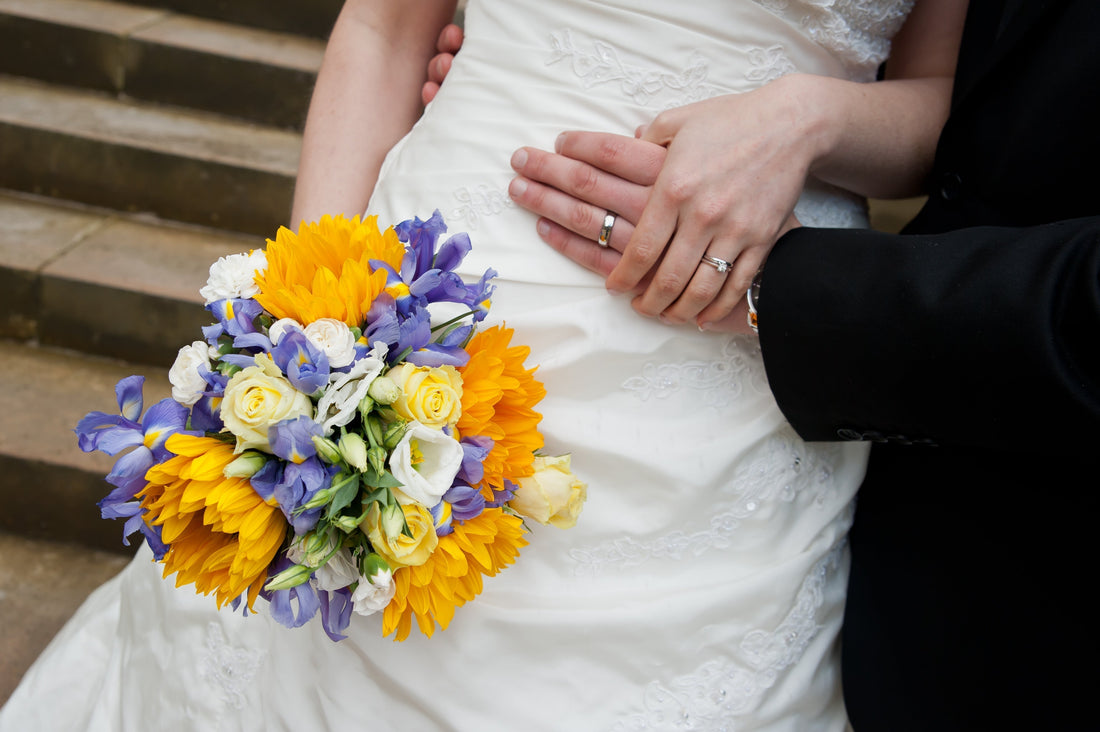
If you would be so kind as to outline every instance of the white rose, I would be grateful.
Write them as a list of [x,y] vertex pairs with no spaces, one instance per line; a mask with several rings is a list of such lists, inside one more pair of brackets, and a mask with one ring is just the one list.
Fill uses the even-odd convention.
[[398,490],[410,499],[427,508],[435,506],[451,486],[462,463],[463,450],[459,442],[441,431],[427,427],[417,422],[410,422],[403,437],[391,453],[389,463],[391,472],[402,485]]
[[302,325],[296,320],[292,318],[282,318],[272,323],[268,330],[268,336],[273,345],[278,345],[284,335],[290,330],[303,330]]
[[365,576],[360,577],[359,585],[352,595],[353,610],[358,614],[366,616],[385,609],[394,596],[397,589],[392,579],[392,572],[387,569],[377,572],[369,578]]
[[191,344],[180,348],[174,363],[169,372],[169,380],[172,385],[172,396],[174,400],[183,405],[191,407],[199,400],[207,388],[207,384],[200,372],[200,367],[205,367],[208,371],[211,367],[210,356],[210,348],[204,341],[198,340]]
[[354,361],[356,337],[349,327],[341,321],[331,318],[321,318],[305,326],[304,332],[308,340],[316,347],[324,352],[328,359],[330,367],[339,368],[349,365]]
[[265,271],[267,267],[266,253],[262,250],[252,250],[251,252],[232,255],[220,258],[210,266],[207,284],[200,289],[200,294],[204,297],[207,304],[220,300],[232,298],[251,298],[260,291],[254,280],[256,273]]
[[347,425],[358,413],[358,404],[367,393],[372,382],[385,367],[385,357],[387,350],[385,344],[376,343],[370,356],[362,358],[346,373],[331,373],[329,384],[318,402],[316,420],[322,424],[325,435],[330,435],[336,427]]

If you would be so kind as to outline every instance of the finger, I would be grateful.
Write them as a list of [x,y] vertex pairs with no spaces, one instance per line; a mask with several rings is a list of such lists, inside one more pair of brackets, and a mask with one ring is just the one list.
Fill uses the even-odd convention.
[[702,313],[697,323],[700,330],[708,332],[741,334],[748,335],[754,334],[747,320],[748,313],[747,306],[743,300],[741,304],[723,318],[719,320],[707,320]]
[[433,101],[438,92],[440,87],[439,84],[429,81],[422,86],[421,94],[422,104],[426,106]]
[[562,155],[585,163],[624,179],[643,186],[653,185],[664,161],[666,152],[662,147],[625,136],[606,133],[569,131],[560,134],[555,143],[555,151]]
[[[718,300],[729,306],[721,315],[727,314],[729,310],[736,306],[736,297],[725,297],[729,283],[729,271],[723,272],[711,264],[701,261],[692,274],[681,294],[660,316],[663,321],[677,324],[695,321],[703,310]],[[710,320],[717,320],[721,317],[716,314]]]
[[699,311],[695,317],[696,321],[720,321],[744,303],[746,294],[753,278],[767,251],[761,248],[752,248],[745,251],[739,256],[722,289],[714,299]]
[[[511,162],[514,169],[524,177],[559,190],[582,202],[586,202],[597,209],[610,210],[635,222],[641,214],[649,195],[649,189],[614,175],[606,173],[586,163],[533,148],[522,148],[514,153]],[[589,231],[574,228],[564,219],[551,217],[582,235]],[[547,211],[535,210],[541,215],[550,215]],[[599,219],[602,226],[602,211]]]
[[441,53],[433,57],[429,62],[428,69],[429,82],[433,82],[437,85],[441,85],[445,78],[450,71],[453,63],[453,55]]
[[685,118],[684,108],[673,108],[659,114],[650,124],[638,127],[637,134],[639,141],[647,142],[666,147],[672,140],[682,125]]
[[437,51],[442,54],[456,54],[460,49],[464,39],[464,34],[462,29],[458,26],[454,24],[447,24],[441,31],[437,41]]
[[[553,222],[592,244],[597,244],[608,210],[575,198],[553,187],[520,177],[513,180],[509,186],[509,194],[516,203],[538,215]],[[616,215],[608,239],[609,247],[617,252],[624,248],[634,227],[626,216]]]
[[589,239],[582,237],[552,221],[545,218],[540,218],[536,227],[540,237],[554,249],[580,265],[604,277],[612,270],[620,255],[615,249],[600,246]]

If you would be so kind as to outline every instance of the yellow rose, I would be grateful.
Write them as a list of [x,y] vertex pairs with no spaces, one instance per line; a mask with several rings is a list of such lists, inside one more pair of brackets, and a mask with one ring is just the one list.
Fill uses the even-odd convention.
[[543,524],[550,524],[562,529],[574,527],[587,496],[587,485],[575,477],[570,468],[571,455],[553,457],[536,456],[534,460],[535,475],[519,479],[519,487],[509,504],[517,513]]
[[453,366],[431,367],[418,367],[408,363],[403,363],[388,372],[387,376],[396,384],[401,393],[392,406],[398,414],[410,421],[415,421],[435,429],[455,424],[461,416],[461,399],[463,391],[461,376]]
[[240,453],[249,448],[270,452],[268,433],[270,426],[284,420],[296,418],[303,415],[313,418],[313,406],[308,396],[294,388],[267,354],[260,354],[255,357],[256,366],[247,367],[233,375],[228,381],[220,408],[220,415],[227,429],[237,437],[236,453]]
[[438,544],[434,520],[429,510],[418,504],[397,505],[387,511],[402,511],[412,537],[403,534],[400,521],[393,520],[398,516],[387,516],[385,511],[380,510],[379,504],[374,502],[360,526],[368,536],[374,551],[383,557],[393,570],[408,566],[418,566],[425,563]]

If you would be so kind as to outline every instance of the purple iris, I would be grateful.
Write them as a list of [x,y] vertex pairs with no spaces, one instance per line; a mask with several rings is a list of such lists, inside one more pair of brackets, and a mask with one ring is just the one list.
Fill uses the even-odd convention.
[[[270,614],[276,621],[288,628],[295,628],[305,624],[316,614],[321,604],[311,583],[305,582],[292,588],[274,591],[262,590],[261,595],[270,602]],[[294,564],[282,554],[269,566],[268,575],[270,579]]]
[[484,473],[482,464],[494,445],[494,440],[486,436],[471,436],[462,438],[460,442],[464,455],[457,477],[472,485],[476,485],[482,481]]
[[443,495],[442,499],[451,505],[453,519],[460,521],[465,521],[475,518],[485,510],[486,503],[479,490],[468,485],[455,484]]
[[219,320],[215,326],[209,326],[203,329],[204,334],[211,345],[215,345],[219,335],[225,334],[235,337],[257,331],[253,320],[264,312],[262,306],[253,299],[238,299],[222,299],[210,303],[205,307]]
[[501,491],[493,487],[494,500],[486,503],[486,508],[498,508],[504,505],[513,498],[515,493],[519,486],[515,483],[508,480],[504,480],[504,487]]
[[299,464],[316,455],[316,448],[312,440],[313,436],[322,437],[323,433],[322,425],[303,415],[291,420],[285,420],[269,427],[269,440],[273,454],[292,463]]
[[353,607],[351,590],[345,587],[334,591],[317,590],[320,607],[323,629],[330,639],[334,641],[339,641],[348,637],[342,633],[349,626]]
[[106,479],[115,489],[99,502],[102,518],[126,518],[123,542],[129,546],[128,536],[141,529],[160,559],[167,547],[159,539],[159,530],[147,526],[142,519],[143,513],[135,496],[145,485],[144,475],[150,467],[171,457],[172,453],[163,446],[169,435],[180,433],[197,436],[203,433],[185,429],[189,410],[171,399],[164,399],[152,406],[142,418],[144,376],[135,375],[122,379],[115,388],[120,415],[113,415],[96,411],[86,415],[75,428],[80,449],[86,452],[99,451],[112,456],[128,448],[135,448],[118,459]]
[[283,336],[270,353],[275,363],[283,372],[292,385],[298,390],[308,395],[313,395],[320,391],[327,385],[330,372],[328,359],[325,353],[314,345],[300,330],[290,329]]
[[252,487],[267,502],[273,497],[298,536],[303,535],[315,527],[323,508],[317,508],[301,511],[301,507],[312,499],[319,490],[329,487],[338,468],[333,466],[326,468],[314,455],[300,463],[277,461],[270,461],[250,479]]

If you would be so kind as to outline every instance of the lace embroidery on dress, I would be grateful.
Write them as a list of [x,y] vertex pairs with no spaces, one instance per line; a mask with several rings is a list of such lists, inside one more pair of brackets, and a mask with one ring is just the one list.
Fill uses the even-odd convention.
[[786,53],[781,45],[774,45],[767,48],[753,48],[748,51],[748,59],[751,68],[744,74],[747,80],[763,85],[790,73],[796,71],[796,67]]
[[668,73],[627,64],[621,60],[616,49],[604,41],[589,39],[586,44],[592,51],[578,49],[573,40],[573,32],[567,28],[551,33],[551,53],[546,63],[550,65],[569,58],[573,72],[581,79],[585,89],[602,84],[618,84],[622,92],[640,105],[669,108],[712,97],[719,93],[718,89],[705,83],[708,72],[706,61],[698,54],[692,55],[686,68],[677,73]]
[[622,388],[634,394],[638,399],[645,401],[651,398],[664,399],[677,393],[684,387],[702,392],[703,401],[714,409],[722,409],[741,396],[745,382],[761,393],[768,391],[758,340],[745,338],[733,338],[725,344],[719,358],[712,361],[693,360],[674,363],[655,364],[650,362],[644,366],[641,374],[629,378],[622,383]]
[[233,647],[229,645],[221,626],[211,621],[208,626],[205,645],[206,649],[201,670],[202,678],[210,683],[217,691],[222,702],[235,709],[243,709],[246,705],[247,691],[252,685],[258,670],[266,655],[264,651]]
[[870,81],[874,79],[878,67],[889,54],[891,40],[903,23],[915,0],[753,0],[772,13],[801,28],[810,39],[836,56],[857,81]]
[[696,671],[664,682],[654,681],[647,686],[642,703],[644,711],[618,723],[614,730],[689,730],[732,731],[738,728],[737,719],[755,710],[766,691],[773,686],[783,671],[797,663],[820,629],[816,614],[825,602],[825,586],[831,574],[839,565],[843,543],[816,563],[802,582],[793,604],[781,623],[773,630],[754,630],[740,642],[741,659],[716,659],[701,665]]
[[732,477],[721,489],[727,500],[716,499],[707,523],[693,530],[672,532],[664,535],[642,540],[627,536],[609,540],[588,548],[575,547],[568,552],[577,565],[573,572],[578,575],[596,576],[606,570],[623,570],[654,560],[682,561],[697,557],[709,551],[730,549],[733,539],[745,520],[750,519],[766,503],[779,501],[790,503],[805,492],[810,491],[815,505],[823,506],[834,487],[833,473],[841,452],[837,445],[816,445],[811,448],[801,441],[791,427],[787,426],[741,458]]
[[497,215],[508,208],[513,208],[514,204],[505,190],[495,189],[486,184],[480,184],[475,187],[463,186],[454,191],[454,197],[460,204],[453,209],[447,220],[454,222],[463,221],[466,229],[472,231],[478,228],[481,217]]

